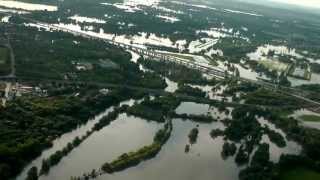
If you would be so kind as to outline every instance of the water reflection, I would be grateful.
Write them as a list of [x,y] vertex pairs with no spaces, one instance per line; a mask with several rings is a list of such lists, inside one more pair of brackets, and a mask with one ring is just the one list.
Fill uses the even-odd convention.
[[[83,125],[76,129],[68,133],[66,133],[61,136],[55,140],[53,142],[53,146],[47,150],[43,151],[41,155],[26,166],[22,172],[16,179],[19,180],[23,180],[27,177],[27,173],[30,168],[34,166],[38,167],[39,170],[41,168],[42,160],[47,158],[54,153],[59,150],[62,150],[68,143],[73,141],[75,137],[80,137],[86,134],[87,131],[91,130],[94,125],[110,112],[113,110],[113,107],[107,109],[103,112],[91,119],[84,125]],[[132,100],[125,101],[120,103],[120,106],[124,105],[128,105],[130,106],[134,104],[135,100],[131,99]]]
[[165,79],[167,86],[165,89],[166,92],[171,92],[171,93],[175,92],[178,88],[178,83],[177,83],[173,81],[172,81],[166,77],[165,78]]
[[99,168],[103,163],[112,161],[117,157],[124,153],[136,150],[145,145],[152,143],[154,134],[162,125],[154,122],[148,122],[142,119],[133,117],[129,117],[125,114],[122,114],[108,126],[97,132],[92,135],[78,147],[74,150],[57,165],[52,168],[47,176],[42,176],[40,180],[57,180],[68,179],[72,176],[77,176],[81,175],[85,172],[91,171],[94,168]]
[[[175,179],[194,180],[192,179],[207,180],[214,178],[221,180],[234,180],[238,179],[238,174],[241,168],[237,166],[234,160],[234,156],[224,159],[221,156],[222,149],[224,142],[223,137],[211,138],[210,133],[212,129],[220,129],[224,131],[225,127],[221,122],[217,122],[202,124],[190,121],[184,121],[180,119],[173,119],[173,131],[169,140],[163,147],[159,154],[154,158],[121,172],[113,174],[106,174],[96,179],[131,180],[149,179],[152,180]],[[125,114],[121,114],[117,120],[113,121],[110,125],[93,134],[77,148],[75,149],[56,166],[52,167],[49,175],[40,177],[43,180],[53,180],[68,179],[72,176],[77,176],[81,175],[85,172],[90,172],[93,168],[98,169],[103,163],[112,161],[121,154],[136,150],[151,143],[154,135],[157,130],[161,128],[161,124],[156,123],[133,117],[129,117]],[[218,117],[232,119],[230,113],[220,112],[214,107],[204,104],[199,104],[192,102],[183,102],[176,110],[177,113],[185,113],[197,115],[207,114]],[[287,147],[280,148],[271,142],[267,135],[263,135],[261,142],[270,144],[270,158],[273,162],[277,162],[282,154],[299,154],[301,151],[301,147],[293,141],[286,139]],[[266,126],[286,137],[284,132],[265,119],[259,118],[258,121],[262,126]],[[196,127],[199,131],[197,136],[196,143],[191,142],[189,146],[190,130]],[[132,105],[135,101],[131,100],[121,104],[127,104]],[[238,148],[240,144],[235,144]],[[63,147],[61,144],[58,149]]]
[[228,107],[227,109],[229,110],[222,112],[221,112],[215,107],[205,104],[200,104],[192,102],[184,102],[180,104],[180,106],[176,109],[176,113],[179,114],[185,114],[183,113],[194,115],[210,115],[214,118],[216,118],[222,120],[229,118],[230,119],[232,118],[231,114],[232,110],[232,108]]
[[282,130],[278,128],[273,124],[266,120],[262,118],[258,118],[258,122],[259,122],[261,126],[266,126],[270,129],[278,133],[285,138],[286,144],[286,146],[282,148],[279,147],[275,144],[271,142],[268,136],[269,135],[263,135],[261,140],[259,144],[266,143],[270,145],[270,150],[269,148],[270,154],[270,160],[274,162],[278,162],[282,154],[293,154],[298,155],[302,151],[302,147],[294,141],[287,139],[286,135]]
[[186,144],[189,140],[188,135],[191,129],[197,126],[197,123],[189,121],[183,121],[179,119],[173,119],[173,130],[172,135],[168,142],[163,147],[159,154],[153,159],[144,162],[140,165],[112,175],[107,174],[98,178],[100,180],[108,179],[119,180],[139,180],[143,179],[154,180],[162,180],[166,179],[179,180],[192,180],[196,179],[203,180],[212,180],[212,178],[222,180],[234,180],[238,179],[238,174],[240,170],[234,162],[234,158],[229,158],[228,160],[224,161],[221,157],[222,146],[224,142],[220,136],[214,140],[210,137],[210,131],[214,128],[221,126],[221,123],[204,124],[200,124],[198,128],[199,132],[197,143],[190,147],[189,153],[185,153]]
[[204,85],[206,86],[196,85],[192,85],[190,84],[188,85],[194,88],[198,88],[205,92],[206,92],[207,96],[209,99],[222,101],[224,100],[228,102],[232,102],[232,98],[233,97],[224,95],[224,91],[229,87],[227,85],[223,85],[217,84],[216,86]]
[[306,115],[311,115],[320,116],[320,114],[316,113],[306,109],[301,109],[296,111],[291,115],[290,116],[290,117],[294,117],[296,119],[300,121],[301,125],[306,127],[318,129],[320,130],[320,122],[316,122],[304,121],[305,120],[301,119],[301,116]]
[[297,78],[288,77],[288,79],[291,83],[292,86],[299,86],[305,84],[319,84],[320,82],[320,74],[314,73],[313,72],[310,80],[297,79]]

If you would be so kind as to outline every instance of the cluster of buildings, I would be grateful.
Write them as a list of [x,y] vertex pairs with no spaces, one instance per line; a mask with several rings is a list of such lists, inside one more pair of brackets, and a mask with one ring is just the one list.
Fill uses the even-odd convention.
[[310,80],[312,75],[312,71],[310,65],[311,64],[306,63],[304,64],[296,64],[292,65],[292,69],[289,71],[289,75],[291,76],[299,79]]
[[2,106],[5,106],[7,101],[10,101],[17,97],[20,97],[24,95],[37,96],[42,97],[46,97],[48,94],[47,90],[42,89],[39,87],[35,87],[19,84],[21,83],[14,82],[16,83],[8,82],[0,82],[0,98],[1,100]]
[[77,71],[86,71],[91,70],[93,69],[93,65],[91,63],[85,62],[72,62],[72,63],[75,67]]

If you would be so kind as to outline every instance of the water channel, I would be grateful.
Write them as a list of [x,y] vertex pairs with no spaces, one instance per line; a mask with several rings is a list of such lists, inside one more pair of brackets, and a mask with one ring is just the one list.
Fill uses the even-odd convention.
[[[61,150],[70,142],[72,142],[74,138],[79,137],[85,135],[87,131],[91,130],[94,125],[110,112],[113,110],[113,107],[109,108],[108,108],[103,112],[91,119],[84,125],[83,125],[72,131],[64,134],[55,140],[53,141],[53,145],[50,149],[44,150],[40,156],[27,165],[16,179],[19,180],[25,180],[28,171],[31,167],[35,166],[39,169],[41,168],[41,164],[43,159],[47,159],[50,155],[54,154],[56,151]],[[120,103],[120,107],[122,105],[133,105],[135,101],[136,100],[129,100]]]
[[137,166],[115,174],[110,175],[108,174],[98,178],[98,180],[108,179],[119,180],[139,180],[143,179],[158,180],[168,179],[185,180],[192,180],[196,179],[203,180],[210,180],[214,177],[220,180],[233,180],[237,179],[240,168],[234,163],[234,159],[230,158],[224,161],[221,157],[221,152],[224,141],[221,137],[214,140],[210,137],[210,131],[214,128],[223,128],[222,123],[218,122],[210,124],[199,124],[199,135],[196,143],[192,145],[189,152],[185,154],[185,147],[189,142],[188,133],[189,135],[191,129],[196,127],[198,124],[191,121],[184,121],[180,119],[173,119],[173,131],[170,139],[163,147],[159,154],[153,159],[144,162]]
[[[223,137],[212,139],[209,132],[213,129],[226,129],[221,121],[204,124],[191,121],[184,121],[180,119],[173,119],[173,131],[169,140],[163,147],[159,154],[154,158],[121,172],[112,174],[106,174],[97,178],[100,180],[106,179],[121,180],[134,180],[147,179],[152,180],[175,179],[194,180],[192,179],[207,180],[214,178],[221,180],[237,180],[239,172],[243,167],[238,167],[234,161],[234,157],[230,157],[225,160],[221,157],[221,153],[224,142]],[[134,151],[144,146],[152,143],[154,135],[162,126],[161,124],[122,114],[109,125],[97,132],[93,134],[78,147],[60,161],[57,165],[52,167],[48,175],[39,177],[42,180],[59,180],[70,179],[71,176],[79,176],[92,170],[100,168],[103,163],[112,161],[120,155],[127,152]],[[47,158],[56,151],[60,150],[64,147],[76,137],[84,135],[89,130],[103,117],[114,109],[110,108],[98,115],[86,124],[73,131],[62,136],[53,142],[53,147],[43,152],[41,156],[36,159],[27,166],[17,179],[24,180],[28,171],[32,166],[36,166],[40,169],[42,159]],[[231,113],[234,108],[226,108],[229,110],[221,112],[215,107],[211,107],[205,104],[199,104],[191,102],[184,102],[175,110],[179,114],[210,115],[218,120],[232,119]],[[287,146],[283,148],[279,148],[270,141],[267,136],[263,136],[262,142],[266,142],[270,144],[270,158],[276,163],[279,159],[280,155],[284,153],[297,154],[301,151],[301,147],[292,141],[287,140]],[[198,126],[199,132],[198,138],[196,143],[192,145],[189,152],[185,154],[185,147],[189,142],[188,135],[192,129]],[[213,86],[198,87],[207,92],[210,98],[215,99],[220,99],[219,95],[227,88],[223,86],[213,92]],[[177,83],[169,80],[167,77],[164,77],[168,86],[165,90],[168,92],[174,92],[177,88]],[[267,125],[285,137],[285,134],[267,121],[263,119],[259,121],[261,125]],[[132,100],[121,103],[124,104],[132,105],[137,101]],[[133,56],[132,61],[136,63],[138,56],[131,52]]]
[[320,114],[316,113],[306,109],[301,109],[296,111],[291,115],[290,116],[295,118],[295,119],[299,120],[299,121],[301,125],[306,127],[318,129],[320,130],[320,122],[319,122],[303,121],[305,120],[301,119],[301,116],[307,115],[320,116]]
[[[173,131],[169,140],[163,147],[159,154],[153,159],[140,163],[139,165],[117,173],[103,175],[97,178],[99,180],[107,179],[120,180],[133,180],[148,179],[152,180],[175,179],[194,180],[192,179],[208,180],[214,178],[221,180],[237,180],[239,172],[243,167],[238,167],[234,161],[234,157],[230,157],[225,160],[221,157],[222,148],[224,141],[223,137],[212,139],[209,132],[213,129],[224,129],[225,127],[221,121],[210,123],[198,123],[191,121],[184,121],[180,119],[173,119]],[[68,179],[72,176],[79,176],[94,169],[100,168],[103,163],[112,161],[120,155],[127,152],[134,151],[144,146],[152,143],[153,137],[157,130],[161,128],[161,124],[134,117],[121,114],[115,121],[101,130],[93,134],[67,156],[57,165],[52,167],[48,175],[39,177],[42,180],[59,180]],[[70,133],[65,134],[55,141],[53,148],[46,151],[37,159],[28,166],[29,167],[36,165],[40,166],[41,160],[57,150],[61,149],[65,144],[69,142],[75,137],[83,134],[92,127],[94,123],[98,121],[100,117],[104,115],[112,109],[112,107],[89,122],[84,126]],[[196,114],[194,115],[206,114],[218,117],[222,120],[231,117],[230,113],[220,112],[214,107],[208,105],[189,102],[184,102],[175,110],[178,113]],[[268,137],[264,136],[262,141],[271,144],[270,150],[271,160],[277,161],[282,153],[296,154],[300,152],[300,146],[288,140],[286,148],[278,148],[269,141]],[[188,135],[191,129],[198,126],[199,132],[198,138],[196,143],[192,145],[189,152],[185,154],[185,147],[189,142]],[[267,121],[263,119],[259,119],[260,125],[266,125],[278,132],[285,137],[283,132]],[[121,104],[127,104],[132,105],[135,101],[131,100]],[[25,177],[24,172],[18,179]],[[232,112],[231,107],[228,111]]]
[[48,175],[40,177],[41,180],[59,180],[70,179],[71,176],[79,176],[94,169],[99,169],[104,162],[109,162],[124,153],[137,150],[139,148],[152,143],[154,135],[162,126],[160,124],[153,122],[149,122],[140,118],[130,117],[125,114],[121,114],[118,118],[109,125],[92,135],[66,157],[56,166],[52,167]]

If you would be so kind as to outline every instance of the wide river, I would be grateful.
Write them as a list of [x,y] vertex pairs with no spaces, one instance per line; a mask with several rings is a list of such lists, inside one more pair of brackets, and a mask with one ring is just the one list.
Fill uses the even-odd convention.
[[[203,124],[179,119],[173,119],[173,131],[170,138],[156,157],[150,160],[142,162],[137,166],[128,169],[111,175],[107,174],[101,176],[96,179],[101,180],[107,179],[118,180],[139,180],[143,179],[154,180],[172,179],[179,180],[211,180],[212,178],[222,180],[237,180],[239,171],[243,168],[236,165],[233,156],[225,160],[221,157],[222,148],[224,141],[221,136],[213,140],[210,136],[211,129],[224,129],[225,127],[220,121],[207,124]],[[48,175],[39,177],[42,180],[68,180],[72,176],[80,176],[84,173],[88,173],[93,169],[99,169],[103,163],[112,161],[123,153],[134,151],[144,146],[152,143],[153,137],[157,130],[161,128],[162,124],[139,118],[127,116],[126,114],[121,114],[115,121],[101,130],[93,134],[67,156],[63,158],[59,164],[51,168]],[[40,166],[43,157],[47,157],[49,153],[62,148],[64,144],[70,141],[77,135],[92,127],[93,122],[97,121],[110,110],[110,108],[83,127],[66,135],[62,136],[59,140],[62,144],[55,143],[53,148],[44,152],[43,155],[30,164],[18,179],[24,179],[27,169],[34,165]],[[188,102],[184,102],[176,109],[176,113],[202,114],[210,114],[218,119],[230,118],[231,116],[207,105]],[[277,161],[282,153],[298,154],[301,149],[295,142],[287,141],[287,147],[281,148],[272,145],[270,149],[271,160]],[[188,135],[193,128],[198,127],[199,131],[198,139],[196,143],[192,145],[189,152],[185,154],[185,147],[189,142]],[[283,132],[264,120],[258,120],[262,125],[266,125],[284,135]],[[262,141],[272,144],[267,137],[264,137]],[[132,105],[133,101],[128,101],[122,104],[127,104]]]

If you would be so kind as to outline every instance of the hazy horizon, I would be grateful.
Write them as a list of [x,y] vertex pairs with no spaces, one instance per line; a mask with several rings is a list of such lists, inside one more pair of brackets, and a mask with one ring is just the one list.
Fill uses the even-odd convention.
[[293,5],[301,6],[305,7],[314,8],[320,8],[320,1],[316,0],[303,0],[305,1],[297,0],[269,0],[272,1],[282,3]]

